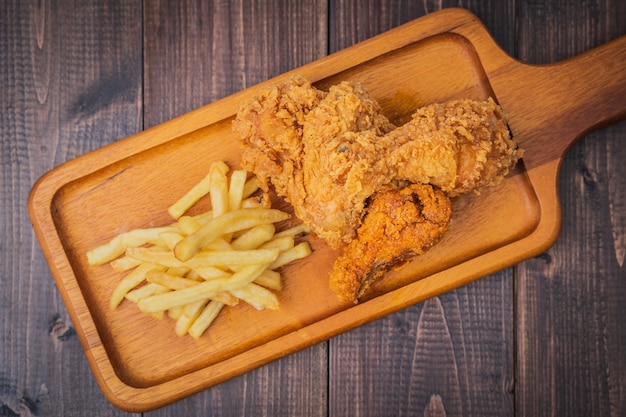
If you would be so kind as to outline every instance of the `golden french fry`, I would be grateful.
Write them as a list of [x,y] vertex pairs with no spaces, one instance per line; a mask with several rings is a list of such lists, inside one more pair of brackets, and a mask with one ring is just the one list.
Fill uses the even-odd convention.
[[209,250],[222,251],[228,251],[233,249],[230,243],[223,237],[226,236],[227,235],[223,235],[223,236],[212,241],[205,249]]
[[224,304],[220,302],[216,301],[210,301],[204,308],[200,314],[189,328],[187,333],[193,337],[193,338],[198,339],[210,325],[212,323],[224,306]]
[[168,249],[172,250],[175,245],[181,240],[185,237],[184,236],[183,234],[177,231],[167,231],[169,232],[164,232],[160,234],[160,238],[163,240],[164,244]]
[[247,199],[259,189],[259,185],[258,180],[255,175],[248,180],[247,180],[244,186],[243,192],[242,195],[242,200]]
[[152,248],[140,247],[131,247],[126,250],[126,255],[130,257],[144,262],[164,266],[162,267],[174,268],[185,267],[186,265],[175,257],[172,252],[164,250],[156,250]]
[[226,271],[215,266],[207,266],[203,267],[194,267],[193,272],[200,276],[202,279],[207,280],[217,278],[226,278],[231,276],[233,274]]
[[265,270],[260,276],[256,278],[253,282],[266,288],[277,291],[282,291],[282,278],[280,273],[276,271],[270,270]]
[[119,258],[115,259],[110,262],[110,266],[117,272],[122,272],[127,271],[136,267],[141,263],[141,261],[127,256],[124,256]]
[[262,244],[272,239],[275,233],[275,228],[274,224],[266,224],[254,227],[248,230],[235,239],[231,244],[232,249],[239,250],[248,250],[257,248]]
[[170,288],[154,283],[148,283],[130,291],[126,294],[125,298],[135,303],[140,299],[149,296],[153,295],[160,294],[170,291]]
[[183,235],[188,235],[193,233],[201,227],[201,223],[193,217],[184,215],[178,219],[178,226],[181,231]]
[[215,295],[222,292],[240,288],[252,282],[266,269],[267,265],[261,264],[244,266],[240,271],[235,273],[229,278],[218,278],[203,282],[193,287],[179,290],[140,299],[137,304],[140,310],[146,313],[167,310],[173,307],[188,304],[201,299],[210,298]]
[[279,306],[279,301],[275,294],[268,290],[260,286],[253,283],[250,283],[244,287],[236,289],[230,291],[234,296],[248,303],[258,310],[269,309],[274,310],[278,310]]
[[311,254],[312,250],[308,242],[302,242],[292,248],[280,253],[277,259],[270,265],[268,269],[276,269],[298,259],[301,259]]
[[240,209],[246,182],[247,178],[247,172],[244,170],[236,170],[231,173],[228,193],[229,197],[229,211]]
[[190,327],[202,311],[208,300],[204,299],[188,304],[183,307],[183,312],[181,316],[177,319],[175,326],[175,333],[179,336],[185,335]]
[[221,293],[216,294],[210,298],[213,301],[217,301],[221,303],[232,307],[236,306],[239,302],[239,299],[234,296],[229,292],[226,291]]
[[115,309],[125,297],[128,292],[144,281],[147,272],[154,269],[159,269],[163,267],[152,264],[146,263],[140,265],[133,270],[122,279],[115,288],[110,299],[110,308]]
[[[236,306],[240,299],[259,309],[279,309],[278,297],[269,290],[282,290],[282,279],[280,273],[272,270],[309,254],[312,250],[308,244],[295,245],[294,238],[310,230],[302,224],[276,234],[275,224],[288,219],[290,214],[271,208],[271,199],[267,192],[253,196],[260,187],[256,177],[247,178],[247,171],[234,170],[228,179],[228,166],[222,162],[212,163],[208,175],[168,208],[168,213],[178,221],[167,226],[132,230],[122,233],[86,254],[91,266],[110,262],[115,271],[124,272],[133,268],[117,285],[110,300],[111,307],[115,308],[124,298],[136,303],[141,311],[160,319],[166,314],[176,321],[175,332],[180,336],[188,333],[195,338],[200,337],[225,305]],[[200,214],[189,215],[185,214],[196,202],[208,194],[213,209]]]
[[185,288],[189,288],[199,284],[201,282],[190,279],[185,278],[178,276],[172,275],[166,272],[154,270],[145,274],[145,278],[147,282],[158,284],[164,287],[168,288],[172,290],[179,290]]
[[201,180],[193,186],[190,190],[167,209],[170,216],[174,219],[178,219],[201,198],[209,193],[211,181],[209,173]]
[[212,163],[209,174],[211,179],[210,199],[214,218],[228,212],[229,208],[228,181],[226,174],[220,168],[220,163]]
[[274,209],[253,208],[251,209],[242,209],[229,212],[215,218],[204,225],[194,233],[187,236],[176,245],[174,249],[174,253],[176,258],[182,261],[187,261],[199,252],[210,243],[222,235],[247,229],[264,224],[276,223],[288,219],[290,215],[282,211]]
[[120,234],[114,237],[111,241],[92,250],[87,253],[87,259],[89,264],[93,266],[103,264],[113,260],[124,254],[127,248],[132,247],[136,247],[144,245],[148,243],[157,244],[161,244],[162,240],[160,234],[167,231],[176,231],[176,226],[166,226],[146,229],[134,229]]
[[231,250],[225,251],[205,251],[201,252],[192,258],[184,263],[193,269],[201,267],[212,266],[238,266],[262,264],[268,264],[276,260],[280,253],[279,249],[252,249],[254,250],[238,251]]
[[188,274],[191,272],[191,268],[184,266],[180,267],[171,267],[167,268],[166,272],[171,275],[182,277],[186,276],[189,278]]
[[[179,305],[181,306],[175,306],[167,310],[167,313],[170,318],[174,320],[178,320],[182,315],[184,305]],[[158,313],[160,312],[156,312],[154,313],[149,313],[152,314]],[[166,310],[164,310],[159,311],[162,312]]]
[[261,249],[277,249],[282,252],[290,249],[294,247],[295,243],[293,236],[284,236],[274,239],[270,240],[259,247]]

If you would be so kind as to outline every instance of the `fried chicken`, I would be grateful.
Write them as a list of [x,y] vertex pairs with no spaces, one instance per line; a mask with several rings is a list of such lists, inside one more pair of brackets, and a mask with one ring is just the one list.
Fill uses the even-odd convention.
[[386,185],[369,198],[365,216],[362,223],[356,231],[356,238],[345,247],[344,251],[335,262],[330,278],[330,286],[342,301],[355,303],[371,285],[393,267],[403,263],[412,257],[423,253],[440,239],[448,228],[452,212],[451,200],[444,192],[430,185],[414,184],[399,188],[394,185]]
[[326,93],[313,87],[310,82],[301,77],[294,77],[288,82],[268,88],[258,96],[242,105],[233,124],[233,131],[243,140],[242,166],[254,173],[267,191],[267,184],[271,182],[277,194],[283,196],[292,196],[294,206],[300,204],[305,193],[303,179],[302,158],[303,154],[302,131],[305,118],[309,111],[317,106]]
[[484,101],[458,100],[433,104],[417,109],[409,122],[385,136],[386,157],[387,163],[395,168],[395,178],[407,180],[414,183],[429,183],[439,187],[451,196],[455,196],[497,184],[508,174],[522,154],[511,138],[501,108],[490,98]]
[[[368,261],[360,255],[345,255],[338,261],[332,284],[340,299],[353,300],[396,259],[401,260],[428,247],[440,237],[439,233],[429,234],[431,214],[419,217],[423,207],[437,206],[446,212],[442,191],[448,198],[497,184],[508,174],[522,154],[511,137],[500,107],[490,98],[484,101],[458,100],[428,105],[416,110],[409,122],[397,128],[385,117],[380,106],[359,82],[343,82],[323,92],[301,77],[294,77],[243,104],[233,124],[233,128],[243,142],[242,167],[255,173],[265,191],[272,187],[293,206],[296,215],[333,248],[346,246],[346,252],[366,252]],[[394,201],[408,191],[394,190],[391,185],[399,181],[424,185],[428,183],[433,195],[411,188],[411,197],[404,204],[406,210],[413,203],[413,223],[392,220],[385,208],[378,211],[378,200]],[[401,223],[404,231],[394,244],[378,241],[373,245],[370,240],[386,236],[386,228],[398,228]],[[443,233],[447,226],[437,221],[437,231]],[[369,198],[382,190],[386,191],[379,197]],[[362,223],[369,225],[364,232],[359,229]],[[386,245],[393,246],[394,252],[385,251]],[[410,237],[411,232],[423,237]]]
[[360,221],[365,201],[379,186],[389,181],[384,160],[378,161],[381,149],[375,142],[394,127],[383,114],[379,104],[372,98],[361,84],[344,82],[330,88],[327,94],[318,90],[301,77],[294,77],[282,84],[268,90],[243,105],[233,124],[233,128],[243,141],[242,167],[256,174],[266,191],[270,183],[277,194],[284,197],[294,208],[295,214],[334,249],[351,240]]

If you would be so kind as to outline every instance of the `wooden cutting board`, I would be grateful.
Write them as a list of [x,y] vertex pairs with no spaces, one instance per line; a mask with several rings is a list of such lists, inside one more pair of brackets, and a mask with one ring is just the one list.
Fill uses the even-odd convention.
[[[328,338],[541,253],[553,244],[559,233],[560,213],[556,182],[560,161],[570,144],[589,131],[626,117],[626,36],[562,63],[543,66],[527,66],[504,54],[475,16],[461,9],[448,9],[429,15],[371,39],[68,162],[45,174],[32,189],[29,206],[33,226],[92,368],[105,395],[120,408],[137,412],[157,408]],[[452,226],[443,240],[426,254],[384,277],[358,305],[340,304],[328,287],[328,274],[338,253],[313,236],[309,238],[314,255],[285,269],[285,288],[279,295],[281,310],[259,312],[243,305],[224,311],[207,334],[198,340],[174,335],[172,320],[157,321],[138,312],[133,304],[124,303],[114,312],[107,307],[110,294],[120,276],[108,267],[88,267],[85,252],[128,229],[161,225],[170,222],[166,208],[204,175],[212,161],[223,160],[233,167],[239,165],[240,146],[229,128],[240,103],[263,89],[298,73],[323,88],[343,80],[362,81],[394,123],[405,122],[417,106],[457,98],[496,98],[509,118],[511,131],[526,153],[516,172],[499,185],[480,194],[455,199]],[[291,207],[277,200],[279,207],[289,211]]]

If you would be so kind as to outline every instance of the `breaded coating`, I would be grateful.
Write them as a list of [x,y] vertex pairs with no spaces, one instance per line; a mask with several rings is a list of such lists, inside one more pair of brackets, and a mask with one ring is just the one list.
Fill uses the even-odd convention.
[[340,301],[356,303],[365,291],[391,268],[403,263],[412,257],[423,253],[438,241],[449,227],[452,210],[450,198],[442,191],[430,185],[414,184],[399,188],[389,184],[371,196],[361,226],[357,229],[356,238],[347,245],[343,253],[335,262],[330,278],[330,286],[338,296]]
[[500,107],[490,98],[485,101],[459,100],[433,104],[417,109],[409,122],[385,136],[385,145],[388,150],[387,162],[396,169],[395,179],[403,179],[415,183],[429,183],[439,187],[451,196],[455,196],[499,183],[512,169],[522,154],[511,137]]
[[[341,300],[355,301],[371,283],[389,267],[431,246],[447,228],[447,221],[439,222],[451,212],[448,198],[498,184],[514,167],[522,153],[511,136],[502,110],[491,98],[481,101],[467,99],[431,104],[417,109],[408,123],[398,128],[388,121],[380,106],[360,83],[347,81],[331,87],[328,92],[323,92],[301,77],[295,77],[264,92],[243,105],[232,126],[243,143],[242,167],[255,173],[266,192],[271,185],[277,194],[293,205],[296,215],[333,248],[345,247],[346,253],[337,261],[331,282]],[[401,191],[392,189],[397,182],[417,184]],[[387,201],[391,206],[379,208],[379,201]],[[402,210],[393,206],[401,196]],[[429,207],[437,207],[438,213],[431,213]],[[392,218],[391,214],[407,218]]]
[[304,197],[296,208],[296,215],[308,224],[316,234],[324,238],[331,246],[336,247],[353,239],[355,229],[360,223],[366,199],[383,184],[387,182],[389,177],[384,161],[378,160],[379,150],[377,144],[378,139],[395,128],[382,113],[379,104],[372,99],[361,84],[344,82],[330,88],[325,98],[307,115],[303,128],[303,138],[304,152],[302,164],[304,171]]
[[273,185],[277,194],[283,196],[296,196],[303,193],[302,164],[303,152],[302,131],[305,118],[309,111],[317,106],[326,93],[313,87],[309,81],[301,77],[295,77],[286,82],[272,87],[264,91],[258,96],[242,104],[233,124],[233,130],[243,141],[242,166],[255,174],[266,191],[269,183]]

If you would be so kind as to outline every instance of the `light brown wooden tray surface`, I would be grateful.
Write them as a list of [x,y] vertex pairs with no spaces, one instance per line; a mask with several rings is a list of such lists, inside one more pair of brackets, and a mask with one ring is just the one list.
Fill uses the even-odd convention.
[[[42,177],[33,188],[29,202],[30,218],[96,378],[109,400],[130,412],[154,409],[353,328],[536,255],[550,247],[558,235],[560,220],[556,183],[559,163],[565,151],[583,133],[626,116],[626,36],[555,66],[530,66],[517,62],[501,51],[475,16],[461,9],[448,9],[424,17],[369,40],[63,164]],[[375,285],[359,305],[340,304],[328,287],[328,273],[337,254],[315,237],[309,238],[314,254],[284,269],[285,287],[279,294],[281,310],[259,312],[244,305],[224,311],[207,334],[198,340],[176,337],[171,320],[158,321],[140,313],[132,303],[123,303],[116,311],[108,309],[108,299],[119,277],[108,266],[88,267],[85,253],[125,230],[168,224],[167,206],[207,173],[211,161],[222,160],[237,168],[241,147],[229,128],[240,103],[262,89],[295,74],[305,76],[322,89],[342,80],[361,80],[395,123],[404,122],[419,105],[456,98],[496,98],[508,115],[512,133],[527,152],[517,171],[500,185],[484,192],[455,199],[452,227],[440,244]],[[280,208],[290,211],[290,207],[277,199]]]

